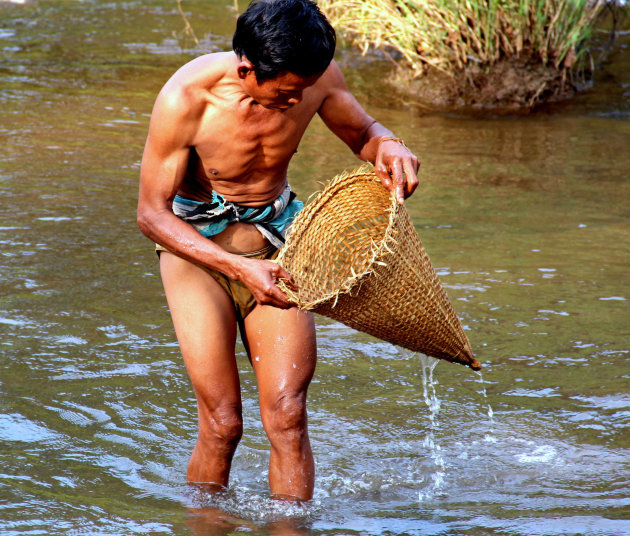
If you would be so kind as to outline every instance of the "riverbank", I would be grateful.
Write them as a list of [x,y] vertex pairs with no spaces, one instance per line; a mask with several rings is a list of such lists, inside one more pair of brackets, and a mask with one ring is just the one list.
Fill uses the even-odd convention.
[[399,92],[417,100],[417,104],[438,111],[478,111],[482,110],[506,113],[525,113],[543,104],[564,101],[574,96],[584,84],[578,85],[559,76],[557,71],[552,67],[530,62],[504,60],[497,63],[486,69],[474,65],[464,71],[451,76],[433,69],[421,78],[411,78],[400,69],[396,69],[390,81],[394,84]]
[[627,6],[616,2],[600,2],[568,8],[563,4],[544,1],[520,11],[500,5],[494,12],[460,13],[455,2],[408,6],[383,0],[373,5],[357,0],[345,4],[335,0],[323,0],[322,6],[337,28],[341,37],[372,58],[378,57],[390,63],[389,89],[402,99],[419,107],[439,111],[489,111],[493,113],[527,113],[541,106],[569,100],[578,93],[591,87],[596,74],[616,45],[616,39],[627,34],[630,29]]

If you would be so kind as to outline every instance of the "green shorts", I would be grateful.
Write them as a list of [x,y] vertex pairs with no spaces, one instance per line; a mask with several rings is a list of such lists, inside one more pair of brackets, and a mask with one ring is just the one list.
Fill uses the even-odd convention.
[[[247,316],[253,309],[257,303],[252,293],[243,283],[231,279],[222,273],[207,267],[198,265],[203,269],[217,281],[227,294],[233,303],[236,316],[239,322]],[[244,257],[255,259],[275,259],[278,255],[279,250],[271,244],[263,249],[253,252],[238,254]],[[156,244],[156,251],[159,257],[160,251],[170,251],[160,245]]]

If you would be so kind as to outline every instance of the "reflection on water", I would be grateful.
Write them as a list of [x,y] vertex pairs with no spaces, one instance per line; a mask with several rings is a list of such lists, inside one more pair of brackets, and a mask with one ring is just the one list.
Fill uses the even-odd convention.
[[[369,111],[392,128],[423,156],[422,189],[407,203],[415,224],[484,367],[482,377],[450,363],[434,364],[324,318],[318,319],[319,365],[310,393],[310,430],[317,467],[316,499],[303,506],[271,501],[267,486],[268,445],[259,418],[255,379],[241,347],[238,355],[244,394],[245,437],[237,452],[230,489],[214,495],[187,487],[184,472],[196,433],[195,402],[177,349],[151,246],[134,227],[139,162],[152,104],[157,90],[178,65],[202,50],[225,50],[234,21],[233,2],[182,2],[200,45],[187,35],[175,1],[111,2],[52,0],[19,4],[0,3],[0,140],[0,189],[5,202],[0,221],[0,511],[1,534],[322,534],[506,535],[630,535],[628,354],[630,191],[630,75],[627,32],[598,86],[572,102],[525,118],[481,118],[422,115],[415,109],[383,100],[384,66],[341,50],[339,60]],[[308,132],[290,171],[295,190],[305,198],[339,170],[356,165],[356,159],[316,121]]]

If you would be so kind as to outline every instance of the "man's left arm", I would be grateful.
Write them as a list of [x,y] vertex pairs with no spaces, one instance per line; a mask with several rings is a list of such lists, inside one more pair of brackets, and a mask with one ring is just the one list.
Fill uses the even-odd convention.
[[333,62],[322,77],[321,82],[326,95],[318,112],[328,128],[347,144],[359,158],[374,164],[376,174],[387,189],[395,195],[401,205],[405,198],[410,196],[418,185],[417,175],[420,164],[419,159],[407,148],[402,140],[398,138],[390,131],[367,114],[346,87],[343,77],[337,65]]

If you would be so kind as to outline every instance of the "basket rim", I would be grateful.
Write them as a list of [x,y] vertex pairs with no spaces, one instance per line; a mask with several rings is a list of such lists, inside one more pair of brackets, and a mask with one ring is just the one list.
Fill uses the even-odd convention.
[[[365,278],[374,272],[375,264],[382,263],[382,258],[393,253],[389,246],[395,243],[395,224],[400,213],[400,207],[394,194],[390,193],[390,205],[385,211],[388,215],[388,222],[383,236],[377,243],[373,238],[368,255],[369,260],[366,265],[366,269],[357,274],[351,266],[352,274],[340,283],[338,289],[322,293],[321,297],[305,302],[299,299],[299,293],[292,290],[281,279],[277,284],[292,302],[296,303],[300,309],[309,310],[323,303],[334,299],[333,307],[335,307],[340,296],[349,293]],[[303,210],[298,213],[287,233],[284,246],[275,260],[282,267],[287,252],[293,243],[300,239],[320,210],[335,198],[335,194],[350,183],[362,181],[377,182],[382,185],[373,168],[370,164],[365,164],[351,171],[344,171],[326,183],[321,191],[315,192],[308,199],[315,198]]]

